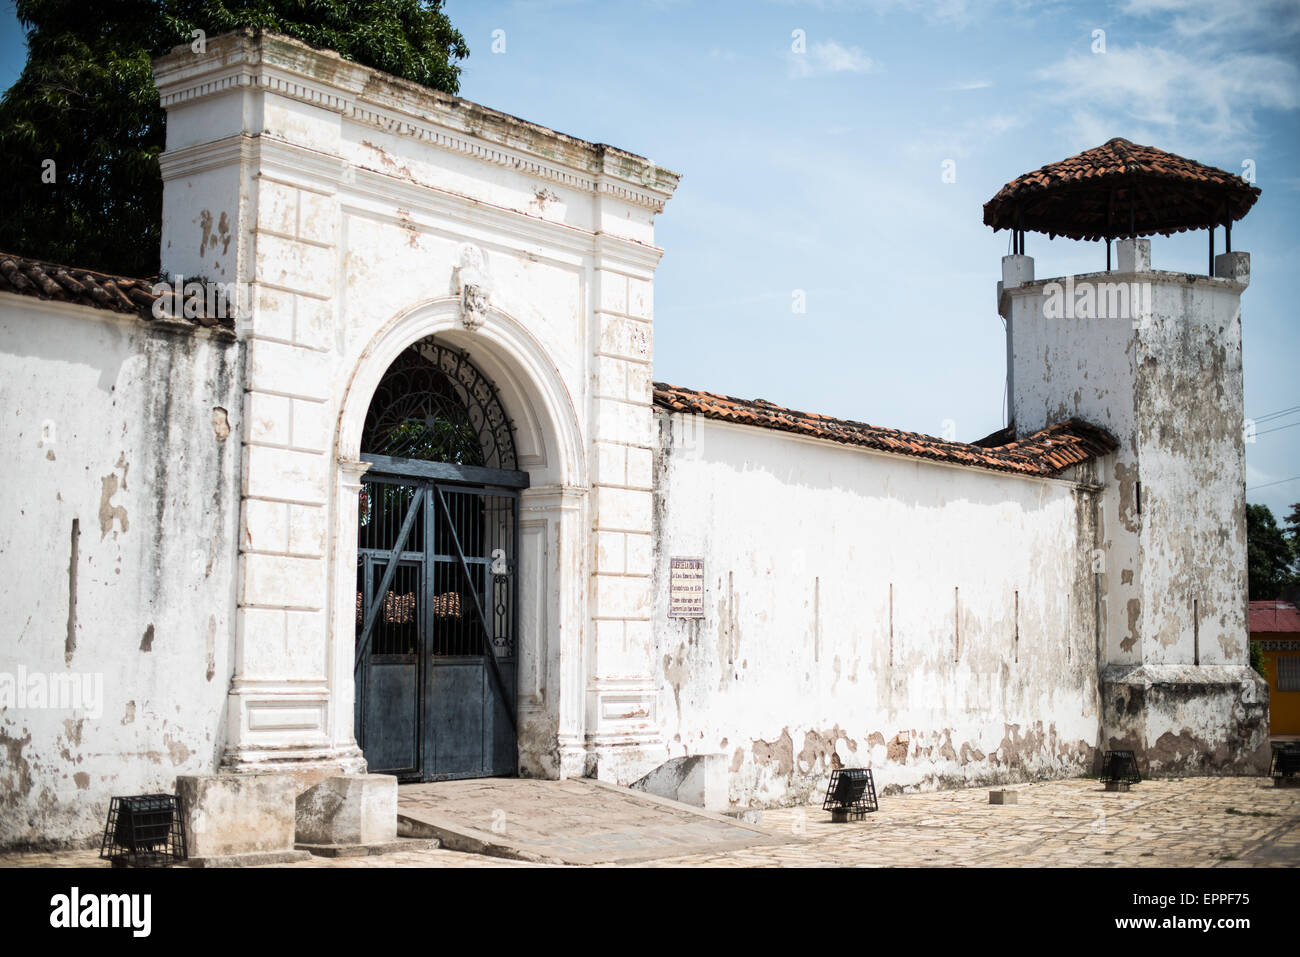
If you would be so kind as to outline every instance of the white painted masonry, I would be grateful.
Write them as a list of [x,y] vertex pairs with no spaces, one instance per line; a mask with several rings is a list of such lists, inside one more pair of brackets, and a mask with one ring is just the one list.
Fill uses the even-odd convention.
[[[1083,561],[1093,547],[1094,492],[1086,482],[1023,477],[914,459],[746,426],[661,412],[656,613],[661,635],[662,712],[672,755],[717,753],[729,762],[731,802],[741,806],[772,806],[815,798],[834,766],[873,766],[878,788],[927,787],[1078,773],[1092,767],[1099,717],[1093,578]],[[668,559],[673,556],[705,557],[705,618],[667,619]]]
[[[5,510],[0,563],[0,846],[102,832],[108,795],[171,791],[176,775],[211,769],[220,753],[233,638],[238,486],[239,347],[229,334],[198,332],[184,323],[144,322],[108,311],[5,294],[0,299],[0,439],[8,453],[0,481]],[[91,695],[39,699],[31,692],[42,683],[55,690],[74,682]]]
[[[1099,525],[1099,589],[1105,646],[1103,739],[1106,747],[1133,747],[1145,753],[1154,770],[1193,771],[1213,766],[1255,767],[1267,763],[1266,686],[1248,664],[1244,431],[1240,297],[1250,281],[1249,253],[1233,252],[1216,257],[1214,278],[1152,269],[1150,240],[1117,242],[1117,271],[1035,282],[1030,257],[1006,257],[998,307],[1007,321],[1015,427],[1021,434],[1074,415],[1109,430],[1121,446],[1108,462]],[[1046,306],[1062,288],[1071,307],[1060,317]]]
[[[770,806],[814,797],[833,765],[872,766],[882,790],[1079,774],[1108,746],[1138,747],[1154,771],[1254,770],[1267,743],[1267,693],[1246,666],[1239,297],[1249,278],[1245,254],[1220,257],[1217,279],[1151,271],[1146,243],[1120,245],[1121,273],[1082,280],[1151,282],[1153,308],[1146,324],[1052,317],[1028,256],[1005,259],[998,308],[1008,320],[1008,371],[1017,435],[1074,415],[1112,432],[1121,450],[1049,479],[950,465],[660,410],[652,406],[654,225],[679,176],[615,147],[591,144],[380,73],[281,37],[230,34],[161,58],[155,72],[167,119],[162,240],[163,273],[236,284],[248,306],[233,333],[11,294],[0,296],[0,437],[12,451],[0,479],[11,513],[0,546],[0,598],[6,610],[0,669],[0,846],[93,838],[113,795],[172,790],[180,774],[195,788],[244,794],[226,775],[287,771],[299,795],[329,776],[366,770],[353,731],[358,495],[366,469],[360,439],[372,394],[395,357],[428,335],[463,351],[499,391],[530,486],[522,495],[518,593],[519,773],[680,782],[711,806]],[[103,675],[101,716],[6,705],[4,676]],[[668,619],[666,566],[673,556],[705,559],[705,618]]]
[[[653,709],[649,564],[611,566],[592,545],[590,536],[619,537],[645,555],[650,535],[650,376],[654,217],[676,186],[677,176],[623,151],[583,142],[390,77],[284,39],[230,35],[209,43],[206,56],[180,49],[157,63],[158,88],[169,117],[162,258],[165,271],[235,280],[251,290],[244,459],[239,622],[224,766],[236,770],[279,767],[360,770],[362,760],[352,735],[353,594],[360,431],[374,387],[398,352],[430,333],[461,349],[497,384],[518,431],[521,465],[533,478],[524,505],[521,763],[528,773],[622,775],[654,767],[664,755]],[[463,322],[460,269],[472,261],[487,301],[483,314]]]

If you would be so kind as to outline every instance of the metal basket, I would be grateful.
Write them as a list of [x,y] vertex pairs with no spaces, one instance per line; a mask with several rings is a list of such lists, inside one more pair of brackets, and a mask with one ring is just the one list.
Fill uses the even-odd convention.
[[1289,743],[1284,746],[1273,750],[1270,771],[1270,776],[1277,782],[1294,779],[1300,774],[1300,743]]
[[1105,752],[1100,780],[1104,783],[1125,783],[1130,785],[1140,783],[1141,778],[1133,750],[1111,750]]
[[878,802],[871,769],[859,768],[833,769],[822,808],[831,812],[833,821],[860,820],[867,814],[878,810]]
[[165,794],[112,797],[99,857],[109,860],[113,867],[162,867],[174,865],[188,857],[181,818],[181,805],[177,796]]

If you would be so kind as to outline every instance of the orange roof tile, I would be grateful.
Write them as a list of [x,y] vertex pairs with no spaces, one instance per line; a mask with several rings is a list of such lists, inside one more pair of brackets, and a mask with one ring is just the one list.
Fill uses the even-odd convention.
[[1115,137],[1105,144],[1021,175],[1004,186],[984,207],[984,223],[997,229],[1019,229],[1088,240],[1129,235],[1131,210],[1135,235],[1165,234],[1220,225],[1243,218],[1262,191],[1235,174],[1151,147]]
[[707,418],[782,431],[898,454],[954,464],[1042,477],[1054,476],[1070,467],[1116,450],[1119,446],[1108,433],[1079,419],[1070,419],[1021,438],[993,447],[946,441],[936,437],[783,408],[765,400],[747,400],[655,382],[653,395],[654,405],[672,412],[701,415]]
[[[72,303],[134,314],[146,320],[154,321],[154,304],[161,297],[170,305],[171,293],[165,292],[160,296],[152,291],[157,280],[129,278],[55,264],[0,252],[0,290],[45,299]],[[201,316],[177,320],[199,327],[218,327],[234,331],[233,319]]]
[[1300,611],[1294,603],[1284,601],[1266,600],[1249,602],[1249,629],[1251,634],[1268,633],[1285,633],[1300,634]]

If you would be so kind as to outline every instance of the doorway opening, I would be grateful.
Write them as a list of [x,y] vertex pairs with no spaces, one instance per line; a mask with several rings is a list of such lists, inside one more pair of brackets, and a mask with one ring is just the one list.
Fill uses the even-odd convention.
[[362,437],[361,458],[369,464],[359,497],[356,581],[355,732],[371,772],[393,774],[405,782],[517,774],[517,685],[519,496],[530,480],[518,467],[512,426],[490,381],[472,363],[467,355],[428,337],[407,348],[388,368],[371,401]]

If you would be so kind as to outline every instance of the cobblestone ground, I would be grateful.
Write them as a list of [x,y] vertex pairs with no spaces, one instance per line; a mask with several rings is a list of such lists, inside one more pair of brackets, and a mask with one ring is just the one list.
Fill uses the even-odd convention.
[[[1300,788],[1279,789],[1260,778],[1195,778],[1143,782],[1128,793],[1106,793],[1095,780],[1079,779],[1012,786],[1019,794],[1018,805],[989,806],[987,788],[882,797],[880,811],[861,822],[834,825],[820,808],[795,808],[764,812],[763,828],[788,835],[791,842],[712,854],[666,857],[640,866],[667,867],[954,866],[1083,866],[1300,867]],[[296,867],[515,867],[536,865],[444,850],[421,850],[368,858],[340,859],[315,858]],[[94,850],[45,854],[0,854],[0,866],[100,866]]]

